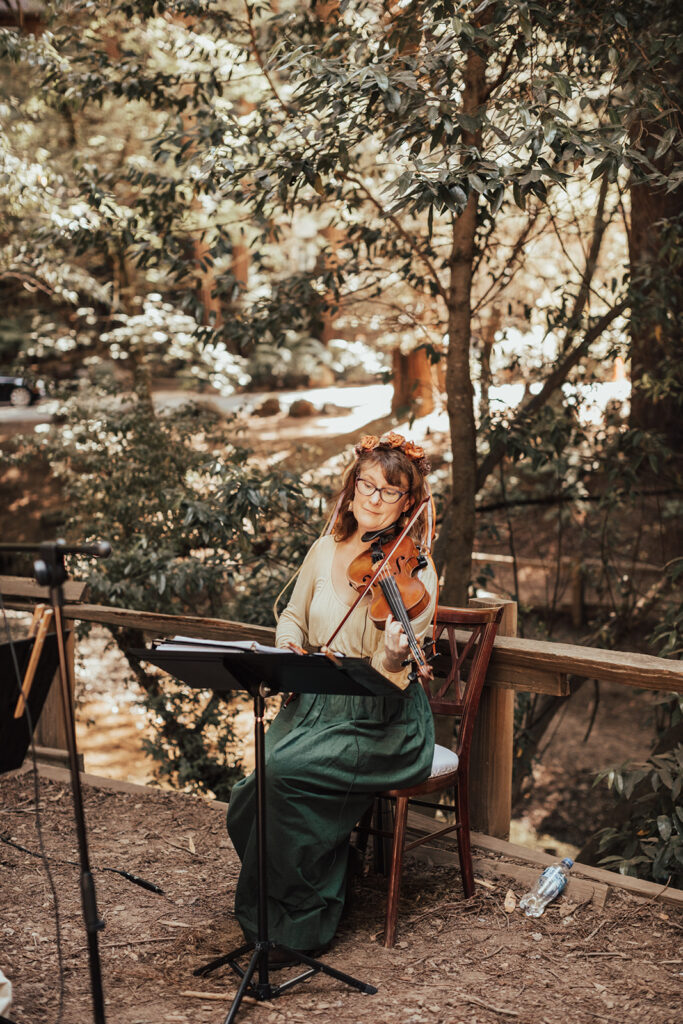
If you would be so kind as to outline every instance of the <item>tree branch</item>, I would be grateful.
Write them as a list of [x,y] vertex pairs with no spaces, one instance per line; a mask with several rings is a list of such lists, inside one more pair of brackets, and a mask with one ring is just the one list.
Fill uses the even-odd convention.
[[344,179],[354,185],[363,192],[366,197],[376,208],[384,218],[392,223],[401,236],[408,244],[428,270],[443,301],[448,305],[448,293],[441,283],[435,267],[431,260],[416,247],[416,239],[410,236],[395,215],[388,213],[379,201],[361,181],[346,174],[337,174]]
[[520,32],[517,37],[513,42],[504,60],[500,71],[498,75],[485,89],[482,98],[482,103],[486,103],[490,98],[494,91],[505,81],[508,76],[507,74],[512,58],[516,51],[515,49],[517,41],[523,38],[523,33]]
[[[546,379],[540,392],[532,396],[520,409],[508,428],[508,434],[521,423],[535,415],[564,381],[568,373],[586,353],[592,344],[606,329],[630,305],[630,298],[625,298],[605,314],[590,328],[586,331],[581,342],[570,351],[565,353],[555,368]],[[481,489],[487,478],[503,457],[506,450],[506,443],[501,441],[493,446],[478,468],[477,475],[477,490]]]
[[[526,223],[514,244],[508,259],[498,275],[493,276],[492,281],[474,305],[472,309],[473,316],[482,308],[504,276],[506,271],[510,269],[523,253],[525,245],[532,228],[535,224],[540,212],[540,207],[536,206],[530,213]],[[481,262],[482,249],[474,265],[473,272],[477,271]],[[501,290],[511,282],[504,281]]]
[[251,39],[253,54],[260,69],[267,81],[277,101],[286,114],[291,116],[295,112],[293,108],[282,99],[263,60],[258,47],[253,23],[252,14],[248,0],[243,0],[247,18],[249,34]]
[[[587,503],[598,503],[604,501],[606,494],[579,495],[571,493],[561,493],[553,495],[495,501],[477,505],[477,513],[484,513],[519,507],[532,506],[549,506],[574,502]],[[667,488],[663,489],[650,489],[637,492],[641,496],[647,496],[678,495],[683,493],[680,488]]]

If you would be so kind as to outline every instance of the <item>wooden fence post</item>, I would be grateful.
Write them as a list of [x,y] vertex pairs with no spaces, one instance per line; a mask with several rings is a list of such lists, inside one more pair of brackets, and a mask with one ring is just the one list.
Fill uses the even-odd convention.
[[[509,837],[511,813],[514,713],[514,690],[484,685],[474,729],[470,759],[470,773],[469,778],[471,825],[473,830],[504,839]],[[499,636],[514,636],[517,632],[517,602],[502,599],[482,598],[469,600],[470,607],[487,607],[504,605],[503,615],[498,631]]]
[[[59,679],[59,668],[57,670],[51,684],[34,733],[36,747],[49,748],[60,762],[68,760],[68,746],[61,695],[61,689]],[[64,619],[65,628],[70,631],[66,645],[66,657],[72,684],[75,684],[75,641],[74,637],[75,621]],[[71,697],[73,702],[74,695],[72,686]]]

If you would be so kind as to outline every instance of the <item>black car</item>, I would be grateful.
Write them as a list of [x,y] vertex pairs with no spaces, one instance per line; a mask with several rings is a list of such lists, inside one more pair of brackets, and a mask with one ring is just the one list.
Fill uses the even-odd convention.
[[0,376],[0,403],[8,403],[16,407],[28,407],[44,396],[44,390],[41,383],[30,384],[25,378],[10,376]]

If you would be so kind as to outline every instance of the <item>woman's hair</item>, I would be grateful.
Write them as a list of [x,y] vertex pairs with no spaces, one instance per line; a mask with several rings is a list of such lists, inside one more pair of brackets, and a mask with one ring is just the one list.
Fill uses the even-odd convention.
[[[408,492],[408,502],[403,514],[412,512],[426,495],[425,478],[430,466],[421,450],[407,441],[401,446],[374,439],[363,438],[356,450],[357,458],[346,474],[341,490],[335,498],[335,507],[339,502],[339,513],[333,528],[333,536],[338,543],[349,538],[357,528],[357,521],[349,506],[354,497],[356,481],[366,466],[378,466],[382,472],[389,485]],[[411,527],[410,534],[415,541],[422,541],[424,534],[423,515]],[[388,435],[396,440],[401,435]],[[410,451],[411,455],[407,454],[404,447]],[[369,441],[375,441],[371,447]]]

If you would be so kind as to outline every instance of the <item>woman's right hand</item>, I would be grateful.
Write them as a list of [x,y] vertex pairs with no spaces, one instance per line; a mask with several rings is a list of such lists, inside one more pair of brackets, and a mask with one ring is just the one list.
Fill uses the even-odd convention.
[[287,648],[300,655],[306,655],[308,652],[303,648],[297,644],[293,641],[287,641],[285,645]]

